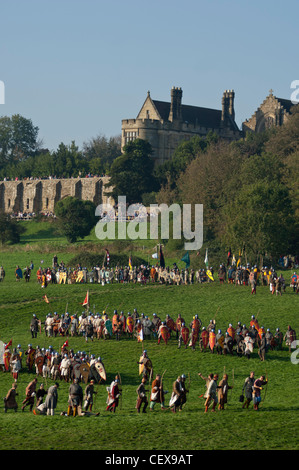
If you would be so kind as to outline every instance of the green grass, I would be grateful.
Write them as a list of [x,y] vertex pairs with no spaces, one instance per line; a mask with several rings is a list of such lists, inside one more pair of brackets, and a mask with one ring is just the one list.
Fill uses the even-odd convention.
[[[187,403],[182,412],[175,415],[169,411],[162,411],[157,404],[154,412],[137,415],[135,407],[136,401],[136,390],[140,382],[137,362],[142,351],[142,345],[135,340],[124,338],[119,342],[98,340],[86,343],[82,337],[69,338],[70,348],[102,356],[107,371],[109,383],[118,371],[121,375],[123,388],[122,405],[114,415],[105,412],[106,402],[106,384],[99,384],[95,410],[101,412],[99,417],[88,417],[67,418],[59,414],[67,409],[69,384],[60,382],[58,406],[54,417],[35,416],[28,411],[15,413],[11,409],[5,415],[3,406],[0,407],[0,449],[21,450],[152,450],[211,450],[215,449],[236,450],[291,450],[299,448],[296,432],[299,424],[298,383],[298,366],[291,363],[289,350],[284,346],[283,351],[268,351],[266,362],[260,362],[256,348],[251,359],[221,356],[205,352],[178,349],[174,336],[166,346],[153,339],[143,343],[154,365],[154,373],[162,373],[166,369],[164,377],[164,388],[171,391],[173,381],[182,373],[190,374],[191,383]],[[180,286],[152,285],[49,285],[45,291],[37,283],[34,275],[28,284],[14,281],[14,269],[16,264],[24,266],[33,260],[36,269],[42,259],[49,266],[53,255],[53,245],[60,244],[59,238],[51,237],[46,230],[43,235],[54,242],[29,243],[33,238],[33,231],[27,239],[28,244],[7,248],[0,254],[7,273],[4,283],[0,283],[0,339],[5,342],[13,339],[13,347],[20,343],[24,350],[30,342],[35,346],[60,348],[66,338],[59,337],[47,339],[42,332],[35,341],[31,339],[29,324],[34,312],[43,321],[49,310],[64,314],[67,303],[69,313],[80,312],[87,288],[90,292],[90,303],[99,313],[108,305],[109,314],[116,308],[127,313],[135,308],[151,317],[155,311],[163,320],[168,313],[175,319],[180,312],[188,324],[196,313],[206,326],[220,306],[216,319],[217,327],[225,331],[230,321],[235,325],[239,320],[249,326],[251,314],[258,314],[259,323],[274,332],[277,326],[285,333],[289,323],[298,332],[299,297],[294,294],[289,287],[282,297],[271,296],[268,287],[257,287],[257,296],[250,296],[250,287],[213,284]],[[229,402],[224,411],[204,414],[204,401],[199,397],[205,390],[204,382],[197,376],[199,371],[205,375],[211,372],[222,375],[224,368],[232,385],[232,373],[234,369],[234,389],[229,395]],[[269,382],[266,398],[259,411],[242,410],[239,398],[244,380],[252,369],[257,377],[267,371]],[[25,395],[25,388],[35,375],[24,368],[20,375],[18,393],[19,408]],[[0,396],[5,396],[12,383],[12,376],[8,373],[0,372]],[[66,245],[59,245],[58,257],[65,260],[74,256],[74,250]],[[51,303],[47,305],[42,298],[45,292]],[[291,272],[285,274],[288,286]],[[165,397],[167,405],[170,394]],[[52,383],[48,378],[47,387]]]

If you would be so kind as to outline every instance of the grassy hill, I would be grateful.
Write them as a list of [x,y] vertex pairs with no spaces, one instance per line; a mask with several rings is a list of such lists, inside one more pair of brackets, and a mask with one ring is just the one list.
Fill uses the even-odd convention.
[[[283,351],[269,351],[265,362],[260,362],[256,348],[249,362],[245,357],[229,356],[218,356],[207,351],[178,349],[174,335],[166,346],[152,339],[140,344],[134,339],[123,338],[118,342],[113,339],[105,341],[101,339],[86,343],[83,337],[69,338],[69,347],[77,351],[85,351],[102,357],[108,374],[107,384],[99,384],[95,407],[101,416],[68,418],[59,414],[67,409],[69,383],[60,382],[58,406],[54,417],[35,416],[26,409],[24,413],[19,410],[25,395],[25,388],[35,375],[24,368],[20,375],[18,387],[19,412],[15,414],[11,409],[5,414],[1,405],[0,448],[26,450],[152,450],[208,450],[219,449],[244,450],[299,449],[296,431],[299,423],[298,386],[298,365],[293,364],[288,349],[284,346]],[[48,339],[43,333],[36,339],[31,338],[29,327],[33,312],[43,321],[48,311],[64,313],[67,305],[69,313],[80,312],[87,288],[90,292],[90,306],[100,313],[105,307],[111,315],[115,308],[126,313],[136,308],[151,317],[155,311],[163,320],[168,313],[175,319],[180,312],[188,324],[196,313],[206,327],[219,308],[216,318],[217,327],[225,331],[231,321],[234,326],[239,320],[249,326],[251,314],[258,314],[259,322],[274,333],[277,326],[285,333],[289,323],[298,332],[299,299],[288,286],[282,297],[271,296],[268,287],[258,287],[256,296],[250,295],[250,287],[215,283],[183,286],[114,284],[106,285],[49,285],[44,292],[33,276],[29,283],[14,281],[14,272],[16,263],[23,267],[33,259],[36,269],[42,259],[49,266],[56,247],[59,260],[68,261],[79,247],[70,247],[46,228],[43,237],[36,236],[31,224],[20,245],[3,249],[1,255],[7,274],[4,282],[0,284],[0,339],[7,343],[11,338],[14,346],[20,343],[24,350],[30,342],[35,346],[60,348],[66,338],[60,337]],[[137,388],[140,382],[137,363],[143,348],[147,349],[156,373],[164,373],[164,388],[170,391],[177,376],[184,373],[191,378],[187,403],[182,412],[174,415],[171,411],[162,411],[157,404],[154,411],[138,415],[135,408]],[[198,376],[198,372],[223,374],[225,369],[231,385],[234,373],[234,387],[229,396],[229,402],[224,411],[204,414],[204,401],[199,396],[205,392],[205,384]],[[239,397],[245,379],[252,369],[257,376],[267,372],[269,379],[267,394],[259,412],[242,409]],[[105,412],[107,395],[106,388],[118,371],[121,375],[123,392],[122,403],[114,416]],[[10,373],[0,372],[0,394],[4,397],[13,382]],[[42,298],[46,292],[51,304],[46,304]],[[292,272],[284,272],[288,285]],[[146,248],[150,254],[154,242]],[[46,387],[50,386],[51,380],[47,379]],[[166,397],[167,405],[170,393]]]

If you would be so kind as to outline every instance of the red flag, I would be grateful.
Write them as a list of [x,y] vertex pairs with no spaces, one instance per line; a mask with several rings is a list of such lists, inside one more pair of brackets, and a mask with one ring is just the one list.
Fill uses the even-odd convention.
[[43,296],[43,297],[45,301],[45,302],[49,304],[50,303],[46,295]]
[[62,349],[66,348],[69,344],[68,345],[68,340],[62,345],[61,349]]
[[5,346],[5,350],[9,348],[12,344],[12,338]]
[[84,301],[82,304],[83,306],[87,305],[85,306],[89,306],[89,292],[88,290]]

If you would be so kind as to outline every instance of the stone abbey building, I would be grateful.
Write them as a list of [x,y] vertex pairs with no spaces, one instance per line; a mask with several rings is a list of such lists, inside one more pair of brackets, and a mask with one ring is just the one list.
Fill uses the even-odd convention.
[[[219,110],[182,104],[182,89],[173,87],[171,91],[171,98],[170,102],[157,101],[152,99],[149,92],[140,111],[135,119],[126,119],[122,121],[122,147],[128,142],[138,138],[149,141],[153,149],[153,154],[156,164],[160,164],[170,159],[176,147],[181,141],[191,139],[195,134],[205,138],[209,131],[215,132],[223,139],[230,141],[242,138],[248,132],[261,132],[272,126],[281,126],[288,120],[293,103],[289,100],[274,97],[272,90],[250,119],[243,122],[241,131],[237,125],[235,119],[234,102],[235,94],[233,90],[227,90],[223,93],[221,106]],[[57,179],[11,181],[0,181],[0,211],[9,212],[31,212],[38,213],[43,211],[54,212],[54,206],[56,202],[68,196],[74,196],[79,199],[92,201],[97,205],[110,201],[105,194],[105,184],[109,182],[109,177],[95,177],[91,178]]]
[[289,100],[276,98],[270,89],[270,93],[252,117],[244,122],[240,130],[235,121],[234,99],[236,95],[232,89],[224,91],[221,104],[221,109],[213,109],[182,104],[182,88],[172,87],[169,103],[152,99],[149,92],[136,118],[122,120],[122,147],[127,143],[137,138],[149,141],[153,149],[153,156],[156,164],[161,164],[170,159],[175,149],[181,141],[191,139],[195,134],[204,137],[211,131],[216,133],[220,138],[230,141],[240,139],[248,132],[260,132],[273,125],[282,125],[288,118],[293,103]]

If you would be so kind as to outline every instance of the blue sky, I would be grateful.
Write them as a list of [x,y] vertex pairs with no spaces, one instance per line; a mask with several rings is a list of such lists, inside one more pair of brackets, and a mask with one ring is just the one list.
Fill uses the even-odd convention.
[[55,150],[61,141],[68,145],[73,139],[80,148],[84,142],[100,134],[108,137],[121,134],[121,119],[136,118],[149,89],[153,99],[169,101],[171,86],[182,86],[184,104],[221,109],[221,99],[224,89],[234,89],[236,118],[238,125],[251,116],[272,88],[276,96],[289,99],[292,91],[289,86],[293,80],[299,80],[298,59],[298,34],[299,2],[295,0],[226,1],[178,0],[152,0],[148,2],[140,0],[13,0],[0,3],[0,79],[5,85],[5,103],[0,105],[0,116],[19,114],[31,119],[39,128],[39,136],[50,150]]

